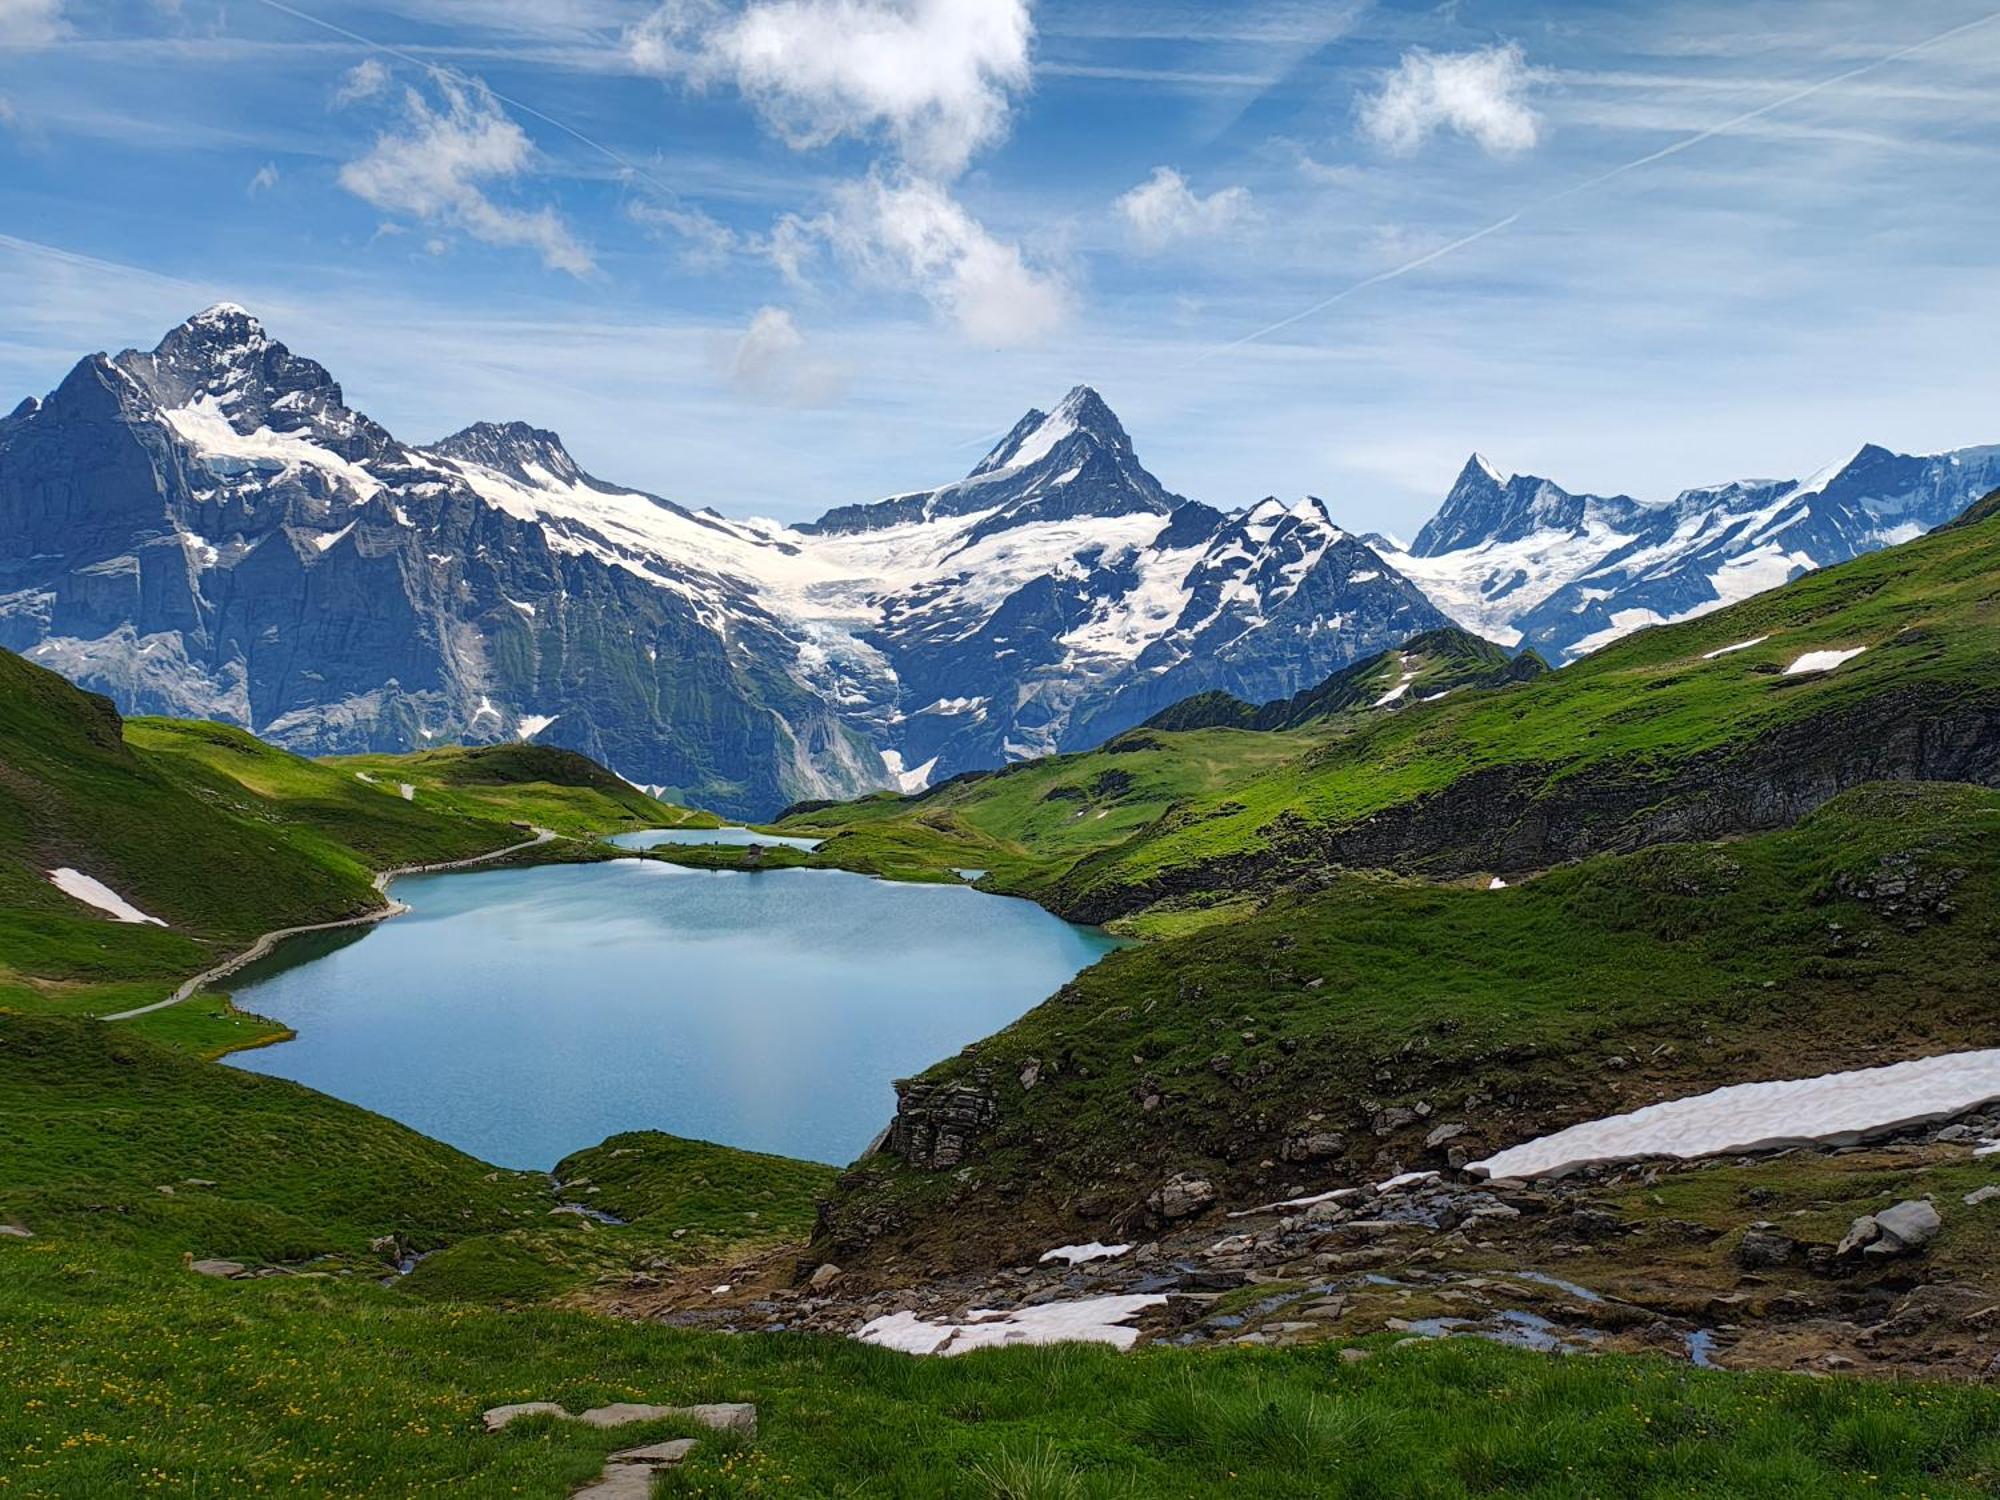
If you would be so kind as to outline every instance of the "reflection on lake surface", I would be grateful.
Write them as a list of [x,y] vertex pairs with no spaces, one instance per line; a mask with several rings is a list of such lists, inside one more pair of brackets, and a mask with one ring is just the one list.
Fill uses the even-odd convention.
[[1030,903],[951,886],[892,884],[838,871],[709,872],[623,859],[615,862],[399,879],[393,893],[412,911],[354,936],[288,949],[234,988],[238,1005],[295,1028],[297,1040],[230,1058],[234,1066],[295,1080],[382,1113],[499,1165],[541,1168],[618,1130],[647,1128],[840,1164],[855,1158],[894,1112],[892,1079],[910,1075],[1014,1020],[1117,942],[1063,922]]

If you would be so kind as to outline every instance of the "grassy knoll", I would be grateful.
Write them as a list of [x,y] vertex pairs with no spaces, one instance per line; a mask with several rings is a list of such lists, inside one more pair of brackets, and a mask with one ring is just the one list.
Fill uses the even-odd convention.
[[[663,1481],[662,1495],[1126,1496],[1827,1495],[1978,1496],[2000,1478],[2000,1397],[1987,1390],[1706,1374],[1661,1359],[1555,1359],[1460,1343],[1385,1347],[1353,1364],[1334,1347],[1220,1351],[1007,1350],[927,1363],[831,1338],[680,1332],[541,1305],[520,1274],[524,1217],[559,1225],[540,1177],[490,1169],[398,1126],[280,1081],[234,1074],[85,1022],[14,1019],[0,1035],[0,1220],[33,1228],[33,1239],[0,1238],[0,1494],[562,1495],[592,1475],[610,1450],[680,1431],[670,1422],[608,1432],[541,1420],[487,1436],[476,1414],[501,1401],[757,1401],[762,1431],[748,1446],[705,1437],[687,1467]],[[792,1224],[817,1169],[634,1134],[565,1162],[607,1207],[726,1224],[747,1199]],[[182,1252],[282,1262],[297,1274],[219,1282],[181,1270]],[[378,1235],[436,1253],[411,1276],[383,1286]],[[482,1244],[488,1249],[445,1279],[425,1270]],[[560,1232],[579,1248],[621,1233],[578,1226]]]
[[[1572,1122],[1737,1080],[1803,1075],[2000,1041],[2000,1005],[1989,980],[2000,960],[2000,793],[1949,784],[1888,784],[1850,791],[1792,830],[1721,844],[1674,845],[1584,861],[1505,890],[1355,874],[1275,899],[1254,914],[1112,954],[1006,1030],[928,1071],[922,1082],[977,1090],[992,1099],[997,1119],[959,1171],[930,1172],[880,1156],[848,1173],[836,1218],[837,1239],[892,1224],[925,1255],[966,1261],[1134,1227],[1147,1192],[1172,1170],[1198,1170],[1244,1202],[1302,1183],[1346,1182],[1446,1161],[1425,1139],[1443,1121],[1466,1126],[1449,1145],[1476,1155]],[[1294,1142],[1332,1137],[1304,1153]]]
[[[1941,755],[1990,774],[1992,723],[2000,713],[2000,515],[1973,509],[1966,523],[1814,575],[1697,620],[1638,633],[1558,672],[1495,687],[1466,682],[1438,698],[1421,675],[1386,707],[1367,692],[1393,689],[1408,668],[1393,651],[1330,682],[1321,716],[1280,715],[1300,727],[1272,733],[1230,728],[1134,731],[1089,754],[1064,756],[950,783],[932,793],[801,812],[786,827],[814,831],[913,829],[949,844],[958,862],[990,864],[1004,888],[1037,895],[1062,912],[1098,920],[1205,893],[1275,888],[1330,865],[1474,870],[1535,868],[1581,852],[1777,824],[1831,787],[1875,776],[1916,775]],[[1808,652],[1867,648],[1832,671],[1788,675],[1786,667]]]
[[[109,702],[9,653],[0,652],[0,1006],[101,1014],[145,1003],[271,929],[348,918],[381,906],[371,880],[377,869],[470,857],[520,841],[524,822],[575,834],[680,822],[699,816],[653,800],[574,753],[517,745],[365,759],[374,781],[362,780],[350,766],[307,761],[222,724],[154,719],[121,720]],[[117,923],[55,889],[47,872],[64,866],[81,870],[168,926]]]

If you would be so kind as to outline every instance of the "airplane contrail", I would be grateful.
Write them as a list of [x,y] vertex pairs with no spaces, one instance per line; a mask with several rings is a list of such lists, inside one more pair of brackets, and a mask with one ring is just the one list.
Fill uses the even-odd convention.
[[671,199],[679,202],[680,193],[648,168],[571,125],[462,72],[299,9],[280,0],[256,0],[265,7],[411,65],[468,83],[475,83],[502,104],[560,131],[657,189]]
[[1353,283],[1305,309],[1195,357],[1198,364],[1243,347],[1317,315],[1363,291],[1410,274],[1476,242],[1507,229],[1526,216],[1595,189],[1626,174],[1681,153],[1756,120],[1944,42],[2000,20],[2000,10],[1942,32],[1802,88],[1536,200],[1498,220],[1430,252]]

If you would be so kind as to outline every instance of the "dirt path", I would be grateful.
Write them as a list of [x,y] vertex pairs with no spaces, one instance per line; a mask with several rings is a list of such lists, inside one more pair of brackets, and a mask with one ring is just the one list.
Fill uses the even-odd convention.
[[[105,1021],[122,1021],[152,1013],[183,1002],[207,986],[269,954],[280,941],[307,933],[373,924],[409,909],[391,899],[383,908],[349,918],[282,928],[263,934],[246,950],[187,980],[166,998],[153,1003],[100,1017]],[[483,854],[452,861],[407,865],[379,872],[373,878],[374,889],[385,894],[389,883],[399,876],[450,871],[487,863],[548,842],[558,836],[551,830],[537,827],[534,838]]]

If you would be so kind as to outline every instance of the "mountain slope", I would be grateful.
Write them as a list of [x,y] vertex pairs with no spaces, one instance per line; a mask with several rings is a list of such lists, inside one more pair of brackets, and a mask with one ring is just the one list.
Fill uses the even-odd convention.
[[1441,507],[1406,551],[1387,547],[1384,555],[1430,594],[1457,622],[1505,644],[1531,646],[1557,661],[1574,659],[1644,626],[1691,618],[1779,585],[1792,577],[1910,538],[1945,522],[2000,480],[2000,446],[1925,456],[1898,455],[1869,444],[1848,460],[1804,481],[1751,480],[1687,490],[1666,504],[1646,504],[1624,496],[1576,495],[1538,476],[1503,476],[1479,454],[1470,459]]
[[[2000,571],[2000,517],[1988,516],[1823,571],[1690,622],[1641,632],[1562,670],[1502,689],[1465,687],[1429,702],[1415,701],[1393,654],[1344,686],[1353,708],[1275,736],[1222,727],[1182,736],[1140,730],[1088,756],[1063,758],[998,779],[964,781],[920,803],[819,810],[794,820],[819,831],[896,822],[925,827],[933,840],[1000,844],[1007,861],[960,858],[1070,917],[1098,921],[1154,910],[1165,915],[1317,878],[1332,868],[1388,868],[1444,876],[1531,870],[1599,851],[1784,826],[1847,787],[1878,779],[2000,780],[2000,629],[1991,605]],[[1160,794],[1086,835],[1035,802],[1035,784],[1092,786],[1142,749]],[[1096,802],[1069,808],[1098,826]]]
[[[882,779],[881,761],[790,668],[798,644],[724,571],[698,550],[664,573],[634,561],[598,512],[551,521],[497,502],[468,480],[472,439],[438,457],[405,447],[351,408],[323,367],[294,355],[239,308],[220,305],[170,332],[155,351],[85,359],[51,396],[0,423],[0,641],[136,710],[212,716],[292,747],[322,751],[405,750],[433,741],[492,742],[548,732],[645,783],[675,787],[745,811],[809,791],[857,790]],[[616,498],[548,451],[550,482],[603,501],[604,512],[641,505],[699,534],[700,523],[653,500]]]
[[739,816],[765,815],[785,802],[923,782],[1058,747],[1092,744],[1192,692],[1213,686],[1260,699],[1286,694],[1445,617],[1314,500],[1225,514],[1172,494],[1140,464],[1130,437],[1097,393],[1079,386],[1052,413],[1031,412],[960,482],[831,513],[804,529],[727,519],[592,477],[550,432],[520,423],[477,423],[427,447],[409,447],[351,407],[327,370],[276,342],[244,309],[222,303],[169,332],[155,349],[85,359],[54,393],[0,421],[0,641],[137,711],[215,717],[297,750],[354,753],[535,738],[583,751],[638,783]]

